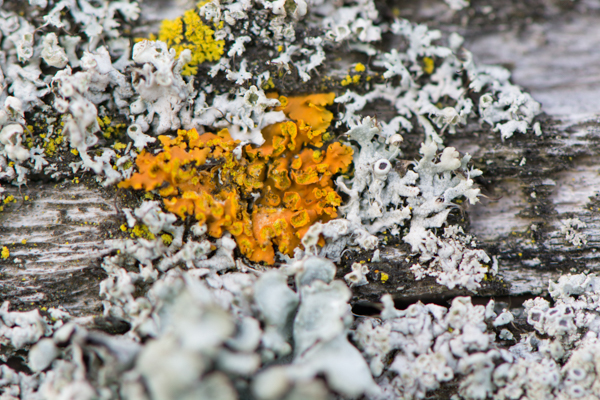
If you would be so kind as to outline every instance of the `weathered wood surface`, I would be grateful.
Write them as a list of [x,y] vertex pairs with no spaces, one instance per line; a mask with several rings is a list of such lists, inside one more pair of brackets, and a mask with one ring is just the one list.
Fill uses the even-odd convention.
[[[496,202],[484,200],[471,211],[472,232],[491,246],[497,245],[502,252],[510,256],[510,247],[514,249],[510,258],[504,257],[501,270],[513,293],[537,292],[546,288],[549,279],[571,270],[582,271],[600,269],[600,262],[597,252],[600,238],[598,229],[600,177],[600,162],[598,118],[600,111],[600,18],[598,11],[599,2],[579,2],[572,11],[501,32],[478,35],[467,35],[466,46],[476,55],[479,62],[504,65],[511,68],[514,82],[526,88],[542,105],[542,109],[552,119],[547,123],[543,142],[532,141],[528,138],[518,137],[520,143],[505,143],[500,152],[510,150],[505,161],[514,164],[526,158],[526,163],[521,172],[514,177],[502,174],[494,178],[504,197]],[[587,246],[580,249],[567,242],[561,232],[562,221],[568,218],[578,218],[586,223]],[[473,157],[502,162],[488,156],[490,149],[479,148]],[[532,224],[539,226],[540,233],[533,235],[529,233]],[[537,238],[536,243],[530,243],[531,236]]]
[[10,249],[10,259],[0,261],[2,277],[1,290],[2,300],[10,300],[13,307],[24,308],[48,306],[53,307],[61,306],[72,315],[98,313],[98,282],[106,276],[100,267],[100,258],[112,250],[104,243],[102,227],[117,222],[118,215],[113,201],[102,196],[100,190],[89,189],[82,185],[75,185],[70,182],[58,184],[31,182],[27,187],[18,188],[8,187],[7,192],[13,195],[16,201],[5,205],[5,211],[0,214],[0,243]]
[[[408,9],[404,13],[445,30],[457,29],[466,36],[465,47],[471,50],[479,63],[502,64],[511,68],[515,82],[523,86],[541,103],[546,114],[540,117],[544,133],[542,137],[520,134],[502,143],[498,134],[482,130],[475,124],[456,136],[447,138],[447,145],[472,154],[475,165],[485,173],[478,182],[487,198],[482,198],[480,204],[466,210],[470,228],[488,254],[499,258],[499,279],[484,284],[479,296],[537,295],[545,291],[549,281],[568,271],[577,272],[600,269],[599,253],[600,177],[599,137],[600,125],[597,121],[600,110],[600,15],[597,2],[589,1],[566,7],[559,3],[544,3],[547,20],[527,9],[533,16],[528,20],[515,17],[519,12],[501,14],[502,8],[520,10],[518,5],[491,2],[492,11],[487,12],[487,4],[472,4],[476,14],[469,20],[467,11],[433,20],[428,8]],[[104,275],[100,265],[100,258],[111,251],[105,243],[110,231],[116,232],[125,219],[117,211],[120,200],[91,184],[32,182],[26,188],[6,188],[19,201],[8,205],[0,215],[0,244],[9,246],[11,254],[10,260],[0,260],[2,277],[1,298],[20,308],[62,306],[74,315],[98,314],[101,310],[97,287]],[[420,299],[426,301],[444,301],[459,294],[471,294],[464,290],[450,290],[436,284],[432,278],[415,283],[409,270],[411,263],[405,244],[395,241],[381,247],[381,263],[370,263],[371,254],[348,253],[342,266],[362,258],[370,265],[372,285],[355,290],[354,303],[373,303],[384,293],[392,293],[400,304]],[[586,223],[587,245],[579,248],[566,241],[561,229],[562,219],[578,218]],[[389,273],[390,279],[383,284],[375,270]]]

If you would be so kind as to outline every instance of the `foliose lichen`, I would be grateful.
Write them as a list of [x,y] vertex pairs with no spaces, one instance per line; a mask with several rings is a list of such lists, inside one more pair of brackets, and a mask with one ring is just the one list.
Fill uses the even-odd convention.
[[[347,171],[352,159],[352,149],[337,142],[324,146],[323,137],[333,115],[323,107],[332,102],[333,94],[285,98],[281,97],[282,105],[275,110],[284,112],[292,121],[282,122],[263,128],[264,142],[262,146],[245,145],[232,139],[226,128],[216,134],[208,133],[199,134],[196,130],[179,131],[177,138],[158,137],[164,150],[154,156],[144,151],[136,159],[138,170],[131,178],[120,183],[118,187],[152,190],[160,188],[158,192],[163,199],[166,209],[182,218],[192,214],[200,226],[206,225],[209,236],[219,238],[227,231],[233,235],[242,253],[252,261],[273,264],[275,260],[274,245],[281,253],[292,256],[308,228],[317,221],[324,222],[337,216],[336,210],[342,200],[333,187],[333,175]],[[318,148],[313,150],[308,145]]]

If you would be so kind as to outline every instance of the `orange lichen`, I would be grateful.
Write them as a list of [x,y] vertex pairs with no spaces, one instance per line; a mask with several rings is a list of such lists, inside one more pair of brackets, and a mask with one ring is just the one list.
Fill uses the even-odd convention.
[[[335,174],[346,172],[351,164],[353,152],[350,147],[334,142],[324,148],[323,137],[334,115],[324,107],[333,103],[333,93],[284,98],[280,96],[281,106],[276,109],[284,112],[291,120],[266,127],[262,132],[266,142],[260,147],[246,145],[239,160],[233,153],[239,142],[233,140],[226,128],[215,134],[209,133],[200,134],[194,129],[188,131],[180,130],[175,138],[158,136],[164,150],[156,155],[143,151],[136,160],[138,172],[118,186],[159,191],[166,209],[182,218],[191,215],[201,224],[206,224],[209,235],[220,238],[226,231],[233,235],[242,253],[252,261],[274,264],[275,246],[282,253],[291,255],[310,226],[318,221],[325,222],[337,216],[336,210],[342,200],[335,191],[332,178]],[[278,98],[274,93],[268,97]]]

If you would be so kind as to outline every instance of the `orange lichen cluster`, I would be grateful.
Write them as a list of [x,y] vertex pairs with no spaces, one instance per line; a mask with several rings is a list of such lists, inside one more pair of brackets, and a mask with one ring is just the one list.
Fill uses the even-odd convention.
[[327,221],[338,216],[336,210],[342,200],[335,191],[332,178],[335,174],[347,171],[352,160],[353,149],[336,142],[329,144],[325,150],[323,137],[334,116],[324,107],[333,103],[334,93],[286,98],[280,97],[282,105],[276,109],[284,112],[291,120],[266,127],[262,132],[266,142],[260,147],[246,145],[239,160],[233,152],[240,142],[233,140],[226,128],[217,133],[200,134],[194,129],[189,131],[179,130],[176,138],[158,136],[164,150],[155,156],[144,151],[136,159],[138,170],[130,179],[120,183],[119,187],[150,190],[158,189],[167,210],[183,218],[192,214],[200,224],[206,224],[211,237],[221,237],[226,230],[233,235],[242,253],[252,261],[274,264],[274,245],[284,254],[291,255],[310,226],[317,221]]

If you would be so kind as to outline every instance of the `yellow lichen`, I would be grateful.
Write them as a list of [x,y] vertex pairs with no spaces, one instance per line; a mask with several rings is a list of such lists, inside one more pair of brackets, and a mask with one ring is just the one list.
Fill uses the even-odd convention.
[[13,195],[10,195],[6,197],[3,201],[4,204],[7,204],[11,202],[16,202],[16,200]]
[[424,57],[423,60],[423,71],[428,74],[432,74],[434,70],[434,61],[432,58],[428,57]]
[[171,235],[167,234],[164,234],[160,236],[162,240],[165,245],[170,245],[172,242],[173,241],[173,237]]
[[[275,110],[284,112],[291,120],[266,127],[262,132],[266,143],[259,147],[248,145],[243,148],[242,157],[236,157],[233,152],[240,142],[233,140],[226,129],[213,133],[200,134],[194,129],[188,131],[180,130],[175,138],[158,136],[164,150],[155,155],[143,151],[136,160],[138,172],[118,186],[158,191],[167,210],[181,217],[192,216],[201,224],[206,224],[209,236],[220,237],[227,231],[233,235],[242,253],[252,261],[274,264],[275,248],[289,256],[301,243],[301,239],[312,224],[337,217],[336,210],[342,199],[335,191],[332,178],[335,174],[347,172],[352,160],[352,148],[336,142],[324,147],[323,138],[334,116],[325,107],[333,103],[334,95],[330,93],[286,98]],[[278,98],[273,92],[269,97]]]
[[169,48],[175,49],[177,56],[185,49],[190,49],[192,58],[191,61],[185,65],[182,71],[182,75],[187,76],[196,74],[198,65],[206,61],[216,61],[221,57],[224,51],[224,40],[214,40],[214,35],[215,31],[208,26],[204,24],[196,10],[192,9],[185,12],[183,16],[172,20],[163,20],[158,35],[158,40],[166,42]]
[[389,275],[387,273],[381,272],[381,279],[382,283],[384,283],[389,279]]
[[45,143],[44,147],[45,151],[45,154],[48,156],[53,156],[56,152],[56,145],[54,140],[49,140],[49,141]]
[[107,116],[102,118],[98,117],[97,119],[98,123],[102,130],[102,134],[105,138],[110,139],[113,135],[117,136],[121,135],[127,126],[127,124],[123,123],[115,123]]
[[341,85],[343,86],[347,86],[351,84],[358,84],[360,81],[361,77],[360,75],[356,75],[352,76],[348,75],[341,81]]
[[3,259],[7,259],[10,255],[9,249],[5,246],[2,249],[1,254],[1,258]]
[[126,148],[127,146],[127,145],[120,142],[115,142],[113,146],[114,149],[118,151]]
[[156,238],[154,234],[150,232],[147,226],[145,225],[141,225],[137,224],[131,231],[131,237],[145,238],[146,239],[152,240]]
[[365,71],[366,68],[365,68],[364,64],[360,63],[357,63],[354,68],[355,71],[357,72],[361,72]]
[[273,81],[272,78],[269,78],[266,83],[262,86],[262,89],[265,90],[273,89],[275,86]]

